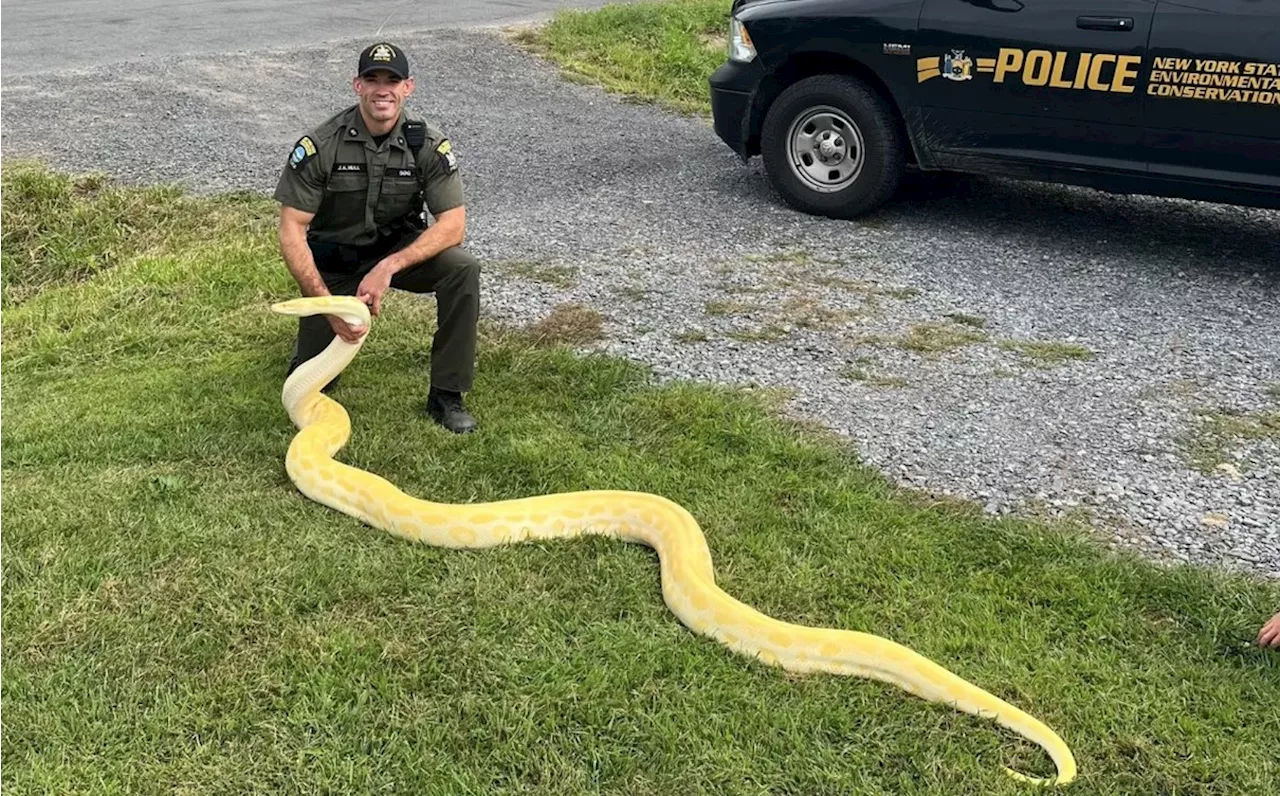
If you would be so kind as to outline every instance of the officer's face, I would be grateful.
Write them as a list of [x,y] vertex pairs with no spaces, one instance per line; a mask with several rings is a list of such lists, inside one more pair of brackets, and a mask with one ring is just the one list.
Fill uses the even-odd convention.
[[414,83],[412,77],[403,80],[388,72],[379,70],[362,77],[356,77],[353,82],[354,88],[358,96],[361,109],[367,118],[379,122],[392,121],[398,118],[403,102],[412,92]]

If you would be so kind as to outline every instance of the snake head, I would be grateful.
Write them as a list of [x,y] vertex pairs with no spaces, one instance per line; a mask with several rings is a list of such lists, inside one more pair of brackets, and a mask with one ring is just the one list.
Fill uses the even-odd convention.
[[298,298],[273,304],[271,308],[274,312],[286,315],[301,317],[323,314],[337,316],[350,325],[366,327],[370,325],[370,315],[368,306],[361,300],[353,296],[318,296]]

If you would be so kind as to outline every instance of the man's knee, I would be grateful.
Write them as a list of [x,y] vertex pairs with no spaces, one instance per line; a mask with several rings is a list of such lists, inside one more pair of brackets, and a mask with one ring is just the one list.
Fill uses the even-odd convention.
[[458,247],[454,247],[441,253],[437,258],[448,275],[447,279],[454,284],[469,290],[478,290],[481,268],[479,260],[469,253]]
[[473,256],[457,246],[443,251],[434,257],[394,276],[391,282],[393,288],[419,293],[431,292],[439,294],[479,295],[480,262]]

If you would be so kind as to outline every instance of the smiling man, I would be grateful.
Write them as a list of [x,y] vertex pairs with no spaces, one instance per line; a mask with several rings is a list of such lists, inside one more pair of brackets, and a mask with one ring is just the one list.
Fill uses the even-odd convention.
[[[299,139],[290,151],[273,197],[280,202],[279,237],[282,256],[304,295],[357,295],[378,315],[388,288],[436,294],[438,323],[431,349],[430,385],[425,409],[438,423],[457,434],[472,431],[477,424],[462,402],[473,381],[479,304],[479,262],[460,248],[465,236],[466,212],[457,160],[449,139],[436,127],[406,113],[403,106],[415,88],[403,50],[382,41],[362,51],[353,85],[358,101]],[[364,333],[335,318],[316,316],[301,319],[289,372],[324,349],[336,335],[353,343]]]

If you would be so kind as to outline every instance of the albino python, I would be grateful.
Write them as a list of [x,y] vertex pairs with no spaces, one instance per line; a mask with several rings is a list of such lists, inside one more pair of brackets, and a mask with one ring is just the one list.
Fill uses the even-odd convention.
[[[409,497],[387,480],[332,459],[350,437],[350,422],[345,408],[319,391],[351,362],[364,341],[349,345],[337,336],[324,352],[297,368],[284,382],[282,402],[298,431],[287,450],[286,469],[295,486],[309,498],[402,538],[450,548],[481,548],[535,539],[551,539],[596,534],[649,545],[660,559],[662,593],[667,606],[688,628],[717,640],[735,651],[793,672],[825,672],[861,676],[892,683],[917,696],[994,720],[1042,747],[1056,764],[1056,778],[1033,778],[1005,768],[1012,777],[1035,784],[1066,784],[1076,777],[1076,765],[1072,752],[1056,733],[1040,721],[903,646],[872,634],[789,624],[771,618],[732,598],[716,585],[710,552],[698,522],[680,505],[654,494],[623,491],[584,491],[474,504],[442,504]],[[357,297],[305,297],[272,305],[274,312],[294,316],[333,314],[353,325],[369,326],[369,309]]]

